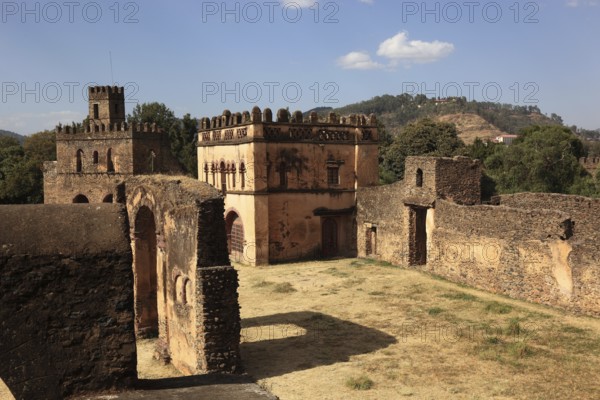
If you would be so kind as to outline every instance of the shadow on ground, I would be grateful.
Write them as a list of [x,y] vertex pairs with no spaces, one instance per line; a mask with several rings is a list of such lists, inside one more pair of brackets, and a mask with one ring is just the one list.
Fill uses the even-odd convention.
[[253,379],[247,375],[233,375],[211,374],[204,375],[190,376],[181,377],[154,379],[139,379],[136,385],[136,390],[153,390],[174,389],[189,388],[203,386],[225,384],[250,384],[255,383]]
[[242,334],[241,353],[245,370],[257,379],[267,378],[326,365],[349,361],[351,356],[369,353],[385,348],[397,342],[396,338],[380,331],[320,313],[307,311],[287,313],[244,319],[242,321]]

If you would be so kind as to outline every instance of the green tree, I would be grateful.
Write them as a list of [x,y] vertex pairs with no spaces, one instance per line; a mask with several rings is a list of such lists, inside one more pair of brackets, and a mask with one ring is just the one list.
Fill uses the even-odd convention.
[[55,139],[54,131],[43,131],[25,138],[22,146],[16,139],[8,138],[0,138],[0,203],[8,204],[43,203],[43,161],[56,160]]
[[383,149],[381,156],[382,160],[380,164],[380,176],[385,179],[384,183],[394,180],[399,180],[404,178],[404,166],[406,157],[427,155],[432,156],[453,156],[460,148],[464,147],[464,143],[458,137],[458,133],[455,125],[448,123],[438,122],[428,119],[423,119],[405,126],[393,140],[390,145]]
[[186,114],[182,119],[178,119],[172,110],[162,103],[154,102],[150,103],[138,104],[128,116],[127,119],[129,123],[154,123],[168,134],[171,147],[171,151],[187,173],[197,177],[197,157],[195,139],[197,131],[197,123],[195,119],[191,118],[190,114]]
[[485,160],[487,171],[496,182],[499,193],[537,192],[569,193],[573,190],[583,190],[583,183],[578,181],[587,174],[580,165],[578,159],[584,155],[583,143],[567,128],[558,126],[533,126],[523,130],[521,136],[510,146],[497,147],[492,155]]

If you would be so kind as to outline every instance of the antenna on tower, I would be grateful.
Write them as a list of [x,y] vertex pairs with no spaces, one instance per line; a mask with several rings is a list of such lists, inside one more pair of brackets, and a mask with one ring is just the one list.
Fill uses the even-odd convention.
[[111,76],[111,86],[114,85],[113,67],[112,58],[112,54],[110,50],[109,53],[110,68]]

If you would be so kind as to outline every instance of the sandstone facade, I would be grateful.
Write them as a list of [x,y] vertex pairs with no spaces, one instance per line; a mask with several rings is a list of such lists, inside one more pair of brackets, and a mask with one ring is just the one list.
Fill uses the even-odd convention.
[[202,119],[198,147],[199,179],[216,187],[225,195],[225,213],[229,250],[235,260],[252,265],[261,265],[278,262],[339,256],[352,256],[356,255],[354,218],[357,188],[375,185],[378,180],[378,144],[376,121],[374,117],[354,116],[343,118],[331,113],[327,121],[320,121],[315,112],[306,119],[300,111],[291,115],[285,110],[279,110],[275,120],[270,109],[261,110],[256,106],[251,112],[233,114],[228,111],[217,117]]

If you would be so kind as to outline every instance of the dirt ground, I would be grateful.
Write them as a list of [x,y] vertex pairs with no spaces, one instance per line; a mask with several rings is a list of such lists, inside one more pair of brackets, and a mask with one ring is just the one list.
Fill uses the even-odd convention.
[[[261,386],[284,400],[305,399],[505,399],[600,399],[600,320],[574,316],[546,307],[514,300],[455,284],[414,271],[366,260],[337,260],[281,265],[261,268],[236,265],[240,279],[240,302],[243,328],[241,349],[245,370],[257,379]],[[138,341],[138,375],[144,379],[182,376],[179,372],[152,359],[153,340]],[[0,381],[0,400],[12,398]]]
[[366,260],[338,260],[334,261],[283,265],[262,268],[237,266],[240,277],[240,300],[243,330],[241,350],[246,369],[264,387],[283,400],[304,399],[559,399],[600,399],[600,320],[569,315],[546,307],[518,301],[461,286],[420,273]]

